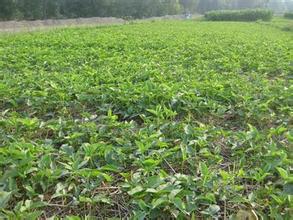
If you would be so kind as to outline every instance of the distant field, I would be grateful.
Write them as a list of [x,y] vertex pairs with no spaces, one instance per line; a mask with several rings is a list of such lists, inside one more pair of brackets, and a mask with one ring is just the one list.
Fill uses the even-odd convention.
[[[24,21],[26,20],[20,21],[0,21],[0,32],[9,32],[7,33],[16,32],[27,32],[52,29],[70,27],[82,27],[87,26],[85,27],[100,26],[108,25],[127,24],[128,21],[120,18],[108,17],[93,17],[91,18],[87,18],[65,19],[54,19],[42,20]],[[180,20],[184,19],[184,15],[167,15],[160,17],[152,17],[150,18],[133,20],[132,22],[137,22],[135,23],[142,22],[154,21],[167,20]],[[198,19],[202,15],[194,14],[192,19]]]
[[53,31],[10,34],[0,34],[0,216],[12,219],[30,219],[72,216],[66,219],[76,219],[93,216],[97,218],[168,219],[205,219],[210,218],[229,219],[291,219],[293,206],[292,145],[293,87],[292,81],[293,63],[293,33],[263,22],[246,23],[236,22],[159,21],[136,24],[102,27],[57,29]]
[[87,26],[100,25],[123,24],[127,22],[122,19],[108,17],[106,18],[95,17],[93,18],[88,18],[66,19],[53,19],[45,20],[23,21],[0,21],[0,32],[16,32],[35,31],[52,28],[66,27]]
[[289,32],[293,32],[293,20],[288,19],[284,19],[281,17],[276,17],[270,22],[259,22],[259,23],[267,25],[281,30]]

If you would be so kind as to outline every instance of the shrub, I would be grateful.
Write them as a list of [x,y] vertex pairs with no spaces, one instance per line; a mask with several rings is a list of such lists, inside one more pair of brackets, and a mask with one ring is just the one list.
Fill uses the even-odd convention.
[[205,14],[205,18],[208,20],[213,21],[255,21],[260,20],[267,21],[271,20],[273,16],[273,12],[271,10],[261,9],[247,9],[245,10],[224,10],[210,11]]
[[287,25],[283,27],[282,30],[285,31],[289,32],[293,32],[293,25]]
[[291,12],[286,12],[284,15],[285,18],[289,19],[293,19],[293,11]]

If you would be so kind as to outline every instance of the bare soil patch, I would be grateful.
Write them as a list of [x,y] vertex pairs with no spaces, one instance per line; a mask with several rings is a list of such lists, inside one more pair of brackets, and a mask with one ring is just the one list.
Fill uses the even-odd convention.
[[27,31],[31,31],[43,29],[59,27],[76,26],[98,25],[122,24],[126,23],[126,21],[122,19],[111,17],[104,18],[98,17],[94,17],[92,18],[88,18],[66,19],[50,19],[46,20],[24,21],[8,21],[0,22],[0,32],[12,32]]

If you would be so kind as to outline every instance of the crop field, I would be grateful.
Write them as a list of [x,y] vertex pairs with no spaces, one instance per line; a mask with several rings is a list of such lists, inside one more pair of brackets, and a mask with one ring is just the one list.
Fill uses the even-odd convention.
[[17,219],[56,219],[63,218],[72,219],[172,219],[291,219],[293,203],[292,149],[293,135],[292,117],[293,93],[293,33],[276,27],[256,22],[159,21],[106,27],[70,28],[27,33],[7,34],[0,35],[0,218]]

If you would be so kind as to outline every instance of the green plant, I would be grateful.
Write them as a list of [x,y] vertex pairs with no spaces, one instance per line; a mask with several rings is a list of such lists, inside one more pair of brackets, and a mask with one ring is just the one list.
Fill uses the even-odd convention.
[[205,16],[206,20],[213,21],[255,21],[260,20],[267,21],[271,20],[273,16],[273,12],[271,10],[261,9],[247,9],[245,10],[226,10],[210,11],[205,13]]
[[260,27],[260,23],[233,23],[182,21],[159,21],[107,27],[69,28],[40,32],[0,35],[0,219],[39,219],[51,217],[55,219],[104,219],[109,218],[130,219],[183,218],[198,219],[250,216],[266,219],[290,219],[292,203],[292,157],[290,152],[293,139],[292,124],[292,66],[291,33],[266,25]]
[[293,12],[288,12],[284,13],[284,18],[291,19],[293,19]]

